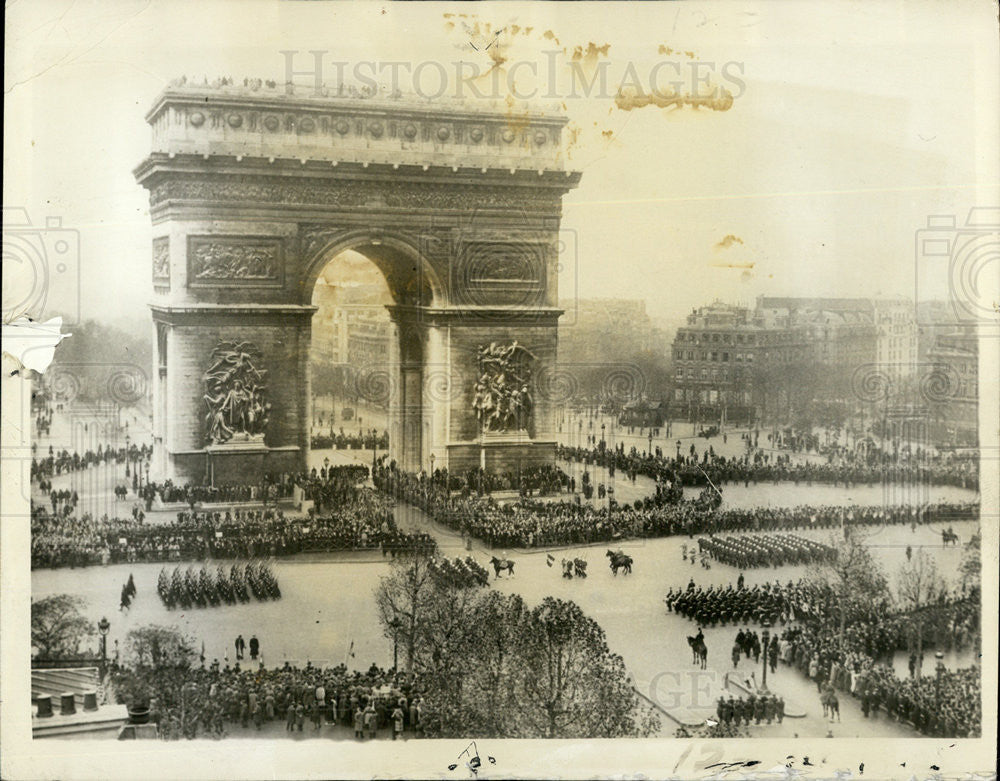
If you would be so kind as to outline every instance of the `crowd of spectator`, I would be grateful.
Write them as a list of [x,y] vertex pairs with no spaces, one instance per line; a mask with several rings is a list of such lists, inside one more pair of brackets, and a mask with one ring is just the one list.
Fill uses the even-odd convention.
[[184,503],[193,508],[196,504],[273,502],[291,496],[296,483],[296,476],[291,474],[282,474],[255,484],[240,483],[222,484],[218,485],[178,484],[169,479],[161,483],[154,482],[144,485],[140,490],[140,496],[145,500],[148,511],[157,499],[163,504],[171,504]]
[[899,677],[883,659],[895,649],[898,627],[883,614],[877,623],[853,624],[846,628],[843,643],[834,627],[820,624],[797,626],[786,630],[782,638],[783,661],[794,666],[814,681],[821,692],[826,688],[847,693],[860,700],[864,717],[876,718],[883,707],[887,717],[912,724],[921,733],[941,737],[978,737],[981,733],[981,671],[975,667],[953,670],[943,669],[927,676],[914,668],[910,677]]
[[80,471],[101,465],[135,463],[149,460],[152,454],[152,446],[145,444],[132,444],[128,446],[107,444],[97,446],[96,450],[88,449],[83,452],[63,450],[55,451],[53,447],[49,446],[47,455],[40,458],[33,456],[31,466],[31,479],[35,482],[70,473]]
[[207,737],[222,738],[234,730],[264,730],[271,722],[284,723],[285,733],[328,733],[336,727],[347,727],[358,741],[422,734],[422,698],[418,689],[400,677],[373,664],[366,672],[350,671],[343,664],[326,670],[308,663],[303,668],[289,664],[267,669],[262,662],[242,670],[239,663],[222,667],[216,659],[210,666],[197,668],[173,667],[113,668],[110,684],[120,703],[149,707],[149,719],[157,725],[161,739]]
[[40,507],[32,510],[32,568],[75,566],[149,561],[156,562],[202,561],[211,558],[257,558],[301,553],[384,548],[383,552],[396,554],[413,548],[432,549],[433,539],[422,533],[408,535],[397,528],[390,499],[369,489],[360,489],[351,501],[326,513],[313,513],[307,518],[287,518],[282,510],[178,511],[176,521],[168,523],[146,523],[135,518],[94,519],[88,513],[76,518],[56,517]]
[[481,495],[497,492],[517,491],[522,496],[545,496],[571,490],[571,478],[555,465],[542,464],[525,467],[517,471],[505,471],[501,472],[485,470],[480,467],[473,468],[468,471],[463,482],[450,479],[445,471],[438,471],[436,482],[441,485],[444,480],[449,486],[450,490],[467,490]]
[[590,543],[632,538],[772,530],[786,531],[857,525],[919,524],[975,519],[978,515],[978,505],[974,503],[887,507],[802,506],[791,508],[764,507],[720,510],[703,501],[663,501],[654,496],[638,501],[632,506],[614,504],[599,508],[573,501],[546,502],[524,498],[514,503],[501,503],[488,496],[471,495],[468,491],[453,495],[442,483],[383,464],[376,468],[373,478],[376,487],[390,495],[419,507],[443,524],[485,541],[492,547],[533,547]]
[[699,455],[693,442],[686,451],[679,449],[673,457],[659,453],[645,453],[632,446],[627,453],[623,442],[612,449],[599,442],[595,448],[558,446],[557,457],[561,459],[616,468],[632,480],[639,475],[661,480],[678,480],[685,486],[705,485],[710,481],[719,487],[729,483],[746,485],[768,482],[819,483],[846,486],[903,483],[946,485],[978,490],[978,462],[973,459],[943,458],[905,459],[879,458],[869,461],[859,458],[848,459],[831,453],[827,462],[819,463],[792,459],[789,454],[772,454],[758,448],[739,456],[726,457],[716,453],[711,445]]

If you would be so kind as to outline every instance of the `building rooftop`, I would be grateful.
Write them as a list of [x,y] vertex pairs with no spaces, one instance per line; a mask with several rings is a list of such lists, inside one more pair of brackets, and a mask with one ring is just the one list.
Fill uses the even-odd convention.
[[371,94],[338,87],[317,89],[246,78],[241,85],[228,78],[200,84],[180,78],[162,91],[145,117],[152,129],[152,154],[212,156],[330,162],[504,170],[530,170],[565,178],[562,131],[568,118],[557,110],[542,110],[537,104],[509,105],[504,101],[429,99],[399,94]]

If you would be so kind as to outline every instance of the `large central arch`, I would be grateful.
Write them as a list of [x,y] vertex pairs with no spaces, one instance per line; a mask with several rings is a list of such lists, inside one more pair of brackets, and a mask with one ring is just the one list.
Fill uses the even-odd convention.
[[354,367],[359,371],[381,372],[390,389],[392,455],[404,468],[417,470],[431,462],[457,471],[480,464],[503,469],[554,458],[550,407],[542,393],[530,393],[530,412],[516,417],[517,423],[484,425],[474,409],[476,383],[483,371],[480,350],[490,344],[519,346],[531,357],[533,378],[544,375],[556,358],[558,238],[562,195],[577,184],[580,175],[563,170],[560,144],[564,118],[466,107],[437,107],[416,101],[298,96],[257,84],[242,88],[173,86],[160,95],[146,118],[153,130],[152,153],[134,172],[150,193],[154,294],[154,466],[159,476],[180,480],[245,481],[266,472],[296,471],[304,467],[309,445],[309,353],[312,287],[325,264],[346,249],[360,252],[381,270],[392,294],[393,353],[386,366]]

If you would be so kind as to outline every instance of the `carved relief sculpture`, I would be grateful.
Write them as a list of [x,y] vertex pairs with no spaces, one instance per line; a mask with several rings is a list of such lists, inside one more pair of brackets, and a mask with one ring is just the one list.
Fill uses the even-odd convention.
[[170,278],[169,237],[158,237],[153,240],[152,248],[153,264],[153,280],[160,283],[169,282]]
[[475,385],[473,405],[483,432],[501,432],[526,430],[530,421],[533,406],[530,390],[532,366],[536,356],[515,341],[506,345],[499,345],[495,342],[479,347],[478,358],[480,376]]
[[266,370],[258,368],[261,363],[260,351],[250,342],[221,342],[212,352],[212,365],[203,378],[206,384],[205,400],[208,407],[206,415],[206,441],[210,444],[222,444],[239,435],[249,438],[262,436],[267,425],[271,405],[265,401],[265,386]]
[[234,283],[281,284],[282,267],[280,242],[273,240],[263,241],[225,240],[191,236],[188,254],[189,270],[189,284],[213,284],[219,282]]

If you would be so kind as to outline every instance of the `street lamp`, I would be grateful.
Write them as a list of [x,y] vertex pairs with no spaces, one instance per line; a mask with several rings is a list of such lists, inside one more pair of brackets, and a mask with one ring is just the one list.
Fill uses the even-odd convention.
[[430,462],[431,479],[432,485],[433,483],[434,474],[435,454],[431,453],[429,458]]
[[398,631],[400,627],[400,622],[395,616],[389,625],[392,629],[393,645],[393,670],[395,674],[398,674]]
[[372,463],[373,477],[376,466],[376,449],[377,445],[376,434],[376,430],[374,427],[371,429],[372,437],[372,441],[373,459]]
[[648,435],[648,453],[651,457],[652,453],[652,442],[653,436],[651,428]]
[[676,446],[676,457],[678,461],[680,460],[680,456],[681,440],[678,439],[675,444]]
[[943,662],[944,653],[938,650],[935,654],[936,660],[935,672],[936,672],[935,684],[936,700],[936,711],[938,715],[938,719],[940,719],[941,703],[941,680],[946,668]]
[[107,649],[106,640],[111,626],[106,617],[102,617],[102,619],[98,622],[97,627],[101,637],[101,647],[102,667],[106,666],[107,660]]
[[763,622],[762,641],[763,670],[762,675],[762,683],[761,688],[763,692],[767,693],[767,680],[768,658],[770,634],[770,625],[768,621]]
[[125,438],[125,442],[126,446],[125,451],[125,459],[126,463],[125,476],[127,478],[131,476],[130,467],[130,455],[129,451],[130,443],[130,436],[126,434]]

